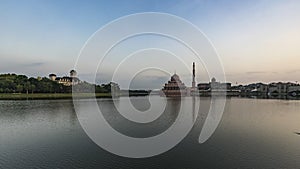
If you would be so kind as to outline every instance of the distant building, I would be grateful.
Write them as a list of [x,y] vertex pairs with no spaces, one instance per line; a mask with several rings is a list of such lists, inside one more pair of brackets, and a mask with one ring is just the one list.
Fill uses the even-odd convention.
[[71,70],[70,72],[70,76],[58,77],[54,74],[49,74],[49,79],[53,81],[55,81],[60,84],[62,84],[66,86],[71,86],[79,84],[81,82],[79,78],[75,77],[77,76],[77,72],[75,70]]
[[268,85],[268,94],[271,95],[280,95],[278,94],[283,95],[283,94],[286,95],[287,93],[288,85],[289,84],[280,82],[278,83],[272,83]]
[[171,77],[170,81],[167,81],[169,82],[165,84],[162,90],[163,94],[168,97],[171,96],[186,96],[187,94],[187,90],[185,89],[187,89],[184,83],[182,83],[182,82],[177,74],[176,73],[172,76]]
[[201,91],[206,91],[210,90],[210,83],[200,83],[196,86],[198,86],[198,90]]
[[284,96],[288,95],[293,96],[300,96],[300,85],[298,84],[288,82],[290,83],[277,82],[279,83],[262,84],[264,83],[256,83],[250,84],[243,86],[242,85],[233,87],[233,88],[237,88],[239,89],[241,94],[243,95],[260,96]]
[[76,77],[77,76],[77,72],[75,70],[71,70],[70,73],[70,77]]
[[200,83],[197,85],[199,92],[203,92],[220,91],[227,91],[231,89],[231,83],[225,83],[217,82],[215,78],[213,78],[212,77],[211,82],[207,83]]
[[54,74],[49,74],[49,79],[53,81],[55,81],[57,76]]
[[298,84],[293,83],[289,83],[288,86],[287,93],[292,96],[300,96],[300,85]]
[[161,94],[163,94],[168,97],[179,96],[187,96],[196,95],[197,93],[197,89],[195,83],[196,85],[195,78],[195,64],[193,61],[192,68],[192,87],[186,87],[184,83],[181,81],[179,77],[176,73],[172,76],[171,77],[170,81],[167,81],[169,82],[165,84],[161,92]]
[[120,96],[120,88],[118,84],[113,82],[110,82],[109,84],[111,88],[111,92],[112,96]]
[[268,91],[268,85],[266,85],[268,84],[258,83],[256,87],[257,92],[262,93],[267,93]]
[[[255,94],[266,93],[268,92],[268,86],[267,84],[259,83],[254,83],[252,84],[251,84],[243,86],[242,85],[238,86],[238,89],[240,89],[241,93],[251,93]],[[233,87],[231,88],[237,88],[237,86]]]
[[211,78],[213,79],[211,80],[210,85],[211,91],[226,91],[231,89],[231,83],[225,83],[217,82],[215,78]]

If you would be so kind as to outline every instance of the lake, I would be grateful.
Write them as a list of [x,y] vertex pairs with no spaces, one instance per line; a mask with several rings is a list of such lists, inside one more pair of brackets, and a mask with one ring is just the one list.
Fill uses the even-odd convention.
[[[56,168],[122,168],[126,169],[141,168],[161,168],[176,169],[191,168],[200,169],[218,168],[273,169],[280,168],[291,169],[300,168],[300,135],[295,134],[300,131],[300,100],[285,100],[238,98],[227,98],[224,112],[220,123],[213,134],[205,143],[201,144],[197,141],[207,115],[211,101],[209,97],[206,98],[196,98],[195,103],[201,103],[198,116],[192,113],[190,117],[195,121],[195,125],[183,140],[172,149],[162,154],[148,158],[125,158],[110,153],[96,145],[86,134],[79,123],[72,100],[40,100],[0,101],[0,168],[10,169],[37,168],[51,169]],[[154,136],[168,129],[176,121],[181,102],[190,102],[191,98],[169,99],[157,96],[151,96],[147,97],[122,97],[118,99],[115,107],[112,99],[96,99],[108,122],[116,131],[129,136],[143,138]],[[128,100],[139,110],[146,111],[152,106],[161,106],[158,104],[167,104],[164,113],[152,122],[141,124],[129,121],[117,112],[117,107],[126,111]],[[158,105],[149,104],[149,97]],[[189,107],[182,110],[194,112]],[[90,102],[86,100],[82,102]]]

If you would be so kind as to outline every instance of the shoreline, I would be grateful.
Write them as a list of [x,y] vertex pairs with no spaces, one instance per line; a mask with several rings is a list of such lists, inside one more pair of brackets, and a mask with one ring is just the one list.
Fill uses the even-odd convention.
[[[32,93],[27,94],[23,93],[1,93],[0,96],[0,100],[45,100],[49,99],[49,100],[68,99],[72,99],[72,93]],[[112,97],[110,93],[96,93],[96,98],[110,98]],[[94,97],[90,94],[92,93],[83,93],[78,96],[81,98],[90,98]]]
[[[73,99],[72,93],[29,93],[30,94],[22,93],[0,93],[0,100],[50,100],[69,99]],[[112,98],[112,97],[111,93],[76,93],[76,97],[83,99],[95,98],[93,97],[96,96],[96,98]],[[146,96],[146,94],[142,93],[131,93],[128,95],[122,95],[121,93],[120,97],[125,96],[135,97],[142,96]]]
[[[50,100],[69,99],[73,99],[72,93],[28,93],[30,94],[22,93],[0,93],[0,100]],[[251,95],[244,94],[236,95],[229,95],[231,94],[225,96],[228,97],[249,98],[264,99],[273,99],[294,100],[300,100],[300,97],[294,97],[285,95],[271,96]],[[85,99],[95,98],[112,98],[112,97],[111,93],[76,93],[76,98]],[[130,93],[129,95],[124,93],[122,95],[122,93],[118,96],[121,97],[134,97],[147,96],[147,94],[143,93]],[[197,95],[197,97],[212,97],[210,96],[212,95],[200,93],[202,94]]]

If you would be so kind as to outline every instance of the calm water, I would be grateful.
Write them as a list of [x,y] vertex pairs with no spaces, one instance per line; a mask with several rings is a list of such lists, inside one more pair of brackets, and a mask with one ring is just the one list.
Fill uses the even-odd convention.
[[[197,142],[210,102],[209,98],[201,99],[200,111],[195,126],[185,139],[173,149],[161,155],[144,159],[133,159],[120,157],[109,153],[103,150],[90,140],[81,127],[79,123],[71,100],[46,100],[24,101],[0,101],[0,168],[52,168],[137,168],[218,168],[247,168],[269,169],[280,168],[293,169],[300,168],[300,136],[294,133],[300,131],[300,101],[281,100],[245,99],[235,98],[227,99],[225,110],[221,122],[212,137],[202,145]],[[172,125],[178,114],[180,100],[163,98],[155,96],[151,96],[156,98],[158,104],[166,103],[167,107],[164,114],[154,121],[143,125],[130,122],[118,114],[111,99],[99,99],[98,101],[108,122],[118,131],[127,135],[138,137],[147,137],[159,134]],[[131,98],[132,103],[138,110],[147,110],[150,106],[147,97]],[[119,98],[117,105],[126,110],[126,105],[122,104],[127,98]],[[191,100],[182,99],[183,102]]]

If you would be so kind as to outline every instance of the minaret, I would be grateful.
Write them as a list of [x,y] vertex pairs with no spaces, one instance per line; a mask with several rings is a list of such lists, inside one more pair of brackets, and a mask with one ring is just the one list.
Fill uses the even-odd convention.
[[192,75],[193,73],[192,78],[192,88],[194,91],[195,87],[195,62],[193,62],[193,68]]

